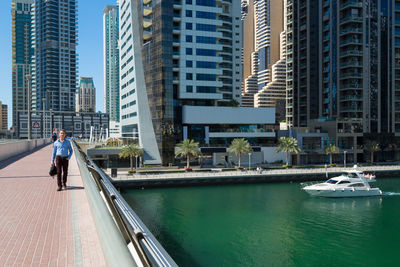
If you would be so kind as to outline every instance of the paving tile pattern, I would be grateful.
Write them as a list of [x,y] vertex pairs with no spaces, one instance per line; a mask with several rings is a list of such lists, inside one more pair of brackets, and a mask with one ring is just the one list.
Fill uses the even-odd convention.
[[49,145],[15,161],[7,164],[4,168],[0,169],[0,266],[106,266],[98,236],[77,164],[74,155],[70,161],[67,191],[56,192],[57,185],[56,178],[52,179],[48,174],[51,157],[52,145]]

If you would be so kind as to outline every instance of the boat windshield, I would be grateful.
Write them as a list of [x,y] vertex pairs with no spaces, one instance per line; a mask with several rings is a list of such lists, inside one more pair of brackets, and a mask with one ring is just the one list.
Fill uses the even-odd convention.
[[333,184],[335,184],[339,181],[332,179],[328,179],[330,180],[326,181],[326,183]]

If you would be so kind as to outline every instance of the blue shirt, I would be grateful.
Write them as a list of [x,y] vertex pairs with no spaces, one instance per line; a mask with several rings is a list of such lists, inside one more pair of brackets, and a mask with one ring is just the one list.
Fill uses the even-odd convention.
[[53,150],[52,161],[50,162],[54,162],[56,156],[67,157],[70,159],[73,153],[72,147],[70,141],[66,139],[62,142],[59,140],[55,141],[53,146]]

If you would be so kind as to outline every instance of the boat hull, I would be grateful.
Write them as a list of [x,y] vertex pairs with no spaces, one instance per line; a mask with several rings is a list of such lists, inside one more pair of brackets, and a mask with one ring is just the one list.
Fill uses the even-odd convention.
[[311,189],[303,188],[304,192],[305,191],[312,196],[317,197],[328,197],[332,198],[349,197],[359,197],[378,196],[382,196],[382,191],[378,188],[359,188],[361,189],[356,188],[336,189]]

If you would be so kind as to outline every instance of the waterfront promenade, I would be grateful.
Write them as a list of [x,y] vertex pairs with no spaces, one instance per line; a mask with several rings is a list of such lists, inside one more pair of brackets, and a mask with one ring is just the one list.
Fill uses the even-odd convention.
[[[198,178],[208,178],[231,177],[250,177],[269,176],[290,175],[294,176],[313,175],[320,175],[321,179],[325,179],[326,173],[330,175],[339,173],[345,170],[355,170],[369,172],[375,172],[377,173],[389,171],[400,171],[400,165],[371,166],[359,167],[355,169],[352,166],[354,165],[350,165],[346,168],[341,167],[319,168],[300,168],[278,169],[264,169],[261,173],[255,170],[231,171],[222,171],[222,169],[215,168],[208,172],[201,171],[197,172],[191,172],[161,173],[152,174],[148,173],[140,174],[128,174],[128,170],[118,171],[118,176],[112,179],[115,181],[124,180],[135,180],[158,179],[175,179]],[[106,173],[111,177],[111,170],[107,168]]]
[[67,189],[57,193],[56,177],[52,179],[48,174],[51,159],[52,145],[48,145],[29,154],[12,158],[0,163],[0,266],[102,266],[106,265],[93,218],[74,154],[70,161],[69,172]]

